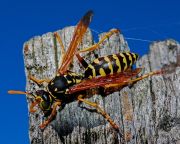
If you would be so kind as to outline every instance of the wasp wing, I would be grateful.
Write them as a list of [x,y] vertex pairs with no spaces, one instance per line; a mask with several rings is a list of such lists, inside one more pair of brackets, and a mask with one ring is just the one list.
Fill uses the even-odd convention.
[[69,89],[68,93],[71,94],[81,91],[90,89],[95,88],[99,88],[101,87],[106,88],[106,85],[108,88],[111,84],[112,87],[113,85],[124,86],[128,85],[130,80],[131,80],[131,78],[137,75],[141,70],[141,68],[138,68],[133,71],[129,71],[123,72],[117,74],[109,75],[102,77],[98,77],[96,78],[83,80],[82,82],[70,88]]
[[69,66],[73,59],[73,57],[75,54],[77,50],[78,44],[81,43],[83,37],[85,33],[86,32],[91,20],[93,13],[92,11],[88,11],[79,22],[76,27],[74,32],[73,37],[71,41],[70,45],[63,59],[62,64],[58,70],[59,73],[62,74],[66,73],[66,70],[67,72]]

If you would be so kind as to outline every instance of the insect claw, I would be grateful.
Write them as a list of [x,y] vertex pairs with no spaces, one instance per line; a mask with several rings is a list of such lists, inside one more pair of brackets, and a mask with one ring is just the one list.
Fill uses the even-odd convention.
[[32,109],[28,110],[31,112],[29,113],[34,113],[38,110]]
[[36,102],[32,102],[32,104],[30,106],[30,110],[28,110],[32,113],[37,112],[35,111],[38,111],[33,108],[40,102],[38,101],[34,101]]
[[42,130],[44,130],[47,126],[49,123],[48,121],[44,121],[40,126],[39,124],[39,128]]
[[46,126],[42,125],[39,125],[39,128],[42,130],[44,130]]
[[155,73],[158,74],[165,74],[165,70],[159,70]]
[[117,132],[121,131],[119,129],[119,126],[115,125],[113,127]]
[[78,106],[81,107],[82,102],[78,100]]

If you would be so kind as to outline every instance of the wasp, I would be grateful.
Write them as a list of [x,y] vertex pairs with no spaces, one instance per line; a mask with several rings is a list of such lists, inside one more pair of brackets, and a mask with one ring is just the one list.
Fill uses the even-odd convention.
[[[8,91],[9,94],[25,94],[34,98],[34,100],[30,106],[30,112],[34,112],[37,110],[33,108],[38,105],[43,112],[45,117],[47,118],[40,126],[41,130],[42,129],[46,128],[49,123],[54,119],[57,113],[57,108],[61,108],[60,107],[74,101],[82,102],[95,108],[99,114],[101,114],[110,124],[113,128],[119,131],[119,127],[101,107],[96,103],[85,99],[86,97],[85,91],[94,88],[103,88],[106,93],[113,90],[118,89],[153,75],[161,73],[158,71],[151,72],[140,77],[136,77],[140,72],[143,68],[137,68],[133,71],[132,66],[138,59],[138,54],[127,52],[119,53],[100,57],[95,59],[89,64],[87,63],[81,55],[81,53],[85,52],[89,52],[99,48],[100,44],[102,44],[105,39],[116,33],[119,33],[120,31],[116,29],[112,30],[105,35],[98,43],[91,46],[91,47],[78,50],[78,46],[82,41],[82,39],[87,30],[93,15],[93,11],[88,11],[81,19],[77,25],[74,32],[72,40],[67,51],[65,51],[62,41],[58,33],[55,32],[54,35],[57,40],[60,44],[62,51],[62,60],[60,65],[54,78],[52,79],[42,79],[40,80],[30,75],[27,77],[31,80],[39,85],[45,82],[47,83],[46,90],[38,90],[34,93],[30,92],[17,91],[13,90]],[[76,56],[84,68],[84,72],[80,74],[70,71],[69,68],[74,56]]]

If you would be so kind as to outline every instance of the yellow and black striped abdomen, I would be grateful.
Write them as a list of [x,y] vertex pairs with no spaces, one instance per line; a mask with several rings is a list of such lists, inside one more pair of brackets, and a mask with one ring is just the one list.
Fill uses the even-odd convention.
[[98,76],[105,76],[109,74],[119,73],[120,72],[125,71],[129,68],[135,63],[138,58],[138,55],[134,53],[126,52],[124,53],[120,53],[106,56],[95,59],[91,64],[89,64],[85,71],[85,77],[88,78],[92,78]]

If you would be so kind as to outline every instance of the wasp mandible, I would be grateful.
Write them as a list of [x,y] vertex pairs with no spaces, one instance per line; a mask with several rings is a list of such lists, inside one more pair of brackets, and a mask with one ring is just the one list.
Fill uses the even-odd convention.
[[[78,46],[82,41],[83,37],[86,32],[91,20],[93,15],[93,11],[88,11],[81,19],[77,25],[74,32],[72,40],[67,51],[65,51],[62,41],[58,33],[55,32],[54,35],[57,40],[60,44],[62,52],[62,60],[60,65],[54,78],[52,79],[44,79],[40,80],[30,75],[27,77],[31,80],[40,85],[44,82],[48,84],[45,90],[37,90],[35,93],[19,91],[12,90],[8,91],[10,95],[11,94],[25,94],[34,98],[34,102],[31,103],[30,108],[30,112],[35,112],[36,110],[34,108],[37,104],[44,114],[44,116],[48,118],[40,125],[40,128],[43,129],[54,119],[57,113],[57,107],[60,107],[74,101],[82,102],[93,107],[110,123],[112,127],[119,131],[119,127],[110,117],[97,103],[86,100],[86,96],[84,92],[85,91],[92,88],[103,88],[105,92],[108,89],[115,89],[123,87],[136,82],[150,76],[161,73],[160,71],[151,72],[147,74],[137,78],[132,79],[141,71],[141,68],[137,68],[134,70],[131,69],[132,65],[136,62],[138,58],[138,54],[127,52],[109,55],[97,58],[92,61],[89,65],[83,58],[80,54],[84,52],[89,52],[94,50],[98,48],[103,42],[107,38],[116,33],[119,33],[119,30],[115,29],[110,31],[96,44],[92,45],[91,47],[80,50],[78,50]],[[73,72],[68,69],[75,55],[84,68],[85,70],[83,73],[79,74]]]

